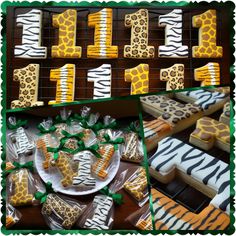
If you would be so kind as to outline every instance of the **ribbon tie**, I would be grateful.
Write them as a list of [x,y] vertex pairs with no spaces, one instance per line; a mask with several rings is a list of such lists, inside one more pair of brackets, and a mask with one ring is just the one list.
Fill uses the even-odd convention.
[[97,123],[93,125],[89,125],[86,120],[83,120],[79,123],[81,123],[81,126],[85,129],[89,129],[93,130],[94,133],[97,134],[97,132],[103,128],[103,124],[100,122]]
[[20,120],[19,118],[18,122],[17,120],[15,124],[13,124],[8,122],[7,125],[8,129],[12,130],[16,130],[18,128],[26,125],[27,124],[27,120]]
[[100,190],[101,193],[112,198],[114,202],[118,204],[119,205],[121,205],[123,202],[123,196],[122,194],[112,193],[106,185],[104,188]]
[[101,142],[101,144],[111,144],[113,145],[115,150],[118,150],[118,144],[120,144],[124,143],[124,138],[120,137],[115,139],[116,140],[111,140],[110,136],[107,134],[106,134],[103,136],[106,141],[105,142]]
[[82,132],[75,134],[71,134],[68,132],[64,130],[63,131],[62,129],[61,134],[65,136],[65,137],[61,139],[63,140],[64,139],[68,139],[73,138],[79,141],[84,137],[84,134]]
[[7,170],[5,170],[5,174],[7,174],[20,169],[25,168],[26,168],[33,172],[34,171],[33,162],[34,161],[29,161],[31,162],[27,162],[23,164],[21,164],[17,162],[13,162],[14,168]]
[[134,123],[135,122],[131,122],[128,128],[124,129],[129,132],[133,132],[138,134],[140,138],[142,138],[141,129],[137,128]]
[[40,134],[44,134],[51,133],[55,131],[56,131],[57,128],[53,125],[48,129],[44,128],[40,123],[37,127],[40,132]]
[[109,124],[105,125],[104,123],[103,128],[104,129],[113,129],[117,128],[117,123],[118,122],[114,121]]
[[59,115],[57,115],[55,119],[55,124],[66,123],[68,125],[72,124],[71,123],[71,119],[73,118],[69,117],[65,119],[64,119]]
[[40,200],[41,203],[44,203],[46,200],[49,193],[54,193],[54,191],[52,187],[52,183],[51,182],[47,182],[45,185],[45,188],[47,190],[43,193],[38,191],[34,194],[35,198],[35,199]]

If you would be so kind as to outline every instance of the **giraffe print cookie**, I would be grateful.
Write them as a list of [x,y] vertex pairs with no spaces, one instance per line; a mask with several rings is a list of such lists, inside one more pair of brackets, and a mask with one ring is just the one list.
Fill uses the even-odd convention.
[[147,182],[146,172],[144,168],[143,167],[139,167],[134,173],[124,184],[124,189],[139,202],[143,200],[146,196]]
[[217,19],[216,14],[216,10],[212,9],[210,9],[203,13],[202,14],[193,16],[192,21],[192,23],[193,27],[200,28],[199,31],[199,46],[193,46],[192,49],[192,56],[195,58],[218,58],[223,56],[223,49],[221,46],[217,46],[216,41],[216,35],[217,31],[216,26]]
[[166,81],[166,90],[173,90],[184,89],[184,64],[174,64],[174,65],[168,68],[162,69],[160,71],[160,80],[162,81]]
[[108,173],[107,169],[113,156],[115,152],[114,146],[110,144],[104,144],[106,145],[101,145],[98,151],[98,152],[101,156],[101,158],[98,158],[96,162],[92,165],[92,172],[97,176],[102,179],[104,179],[107,177]]
[[27,205],[31,205],[33,202],[34,198],[33,194],[29,193],[29,171],[26,169],[22,169],[18,171],[14,171],[14,172],[10,174],[9,179],[11,181],[13,188],[13,194],[9,197],[9,201],[12,206],[18,206]]
[[148,10],[146,9],[141,9],[136,12],[132,14],[126,14],[125,17],[125,27],[131,27],[131,45],[125,45],[124,48],[124,57],[126,58],[143,59],[154,58],[155,53],[155,49],[154,46],[148,46],[148,33],[149,27],[148,29],[149,19]]
[[108,216],[113,204],[113,201],[111,197],[106,196],[102,195],[98,195],[97,197],[96,195],[93,201],[93,205],[95,206],[95,210],[93,215],[91,219],[90,218],[86,219],[86,221],[84,225],[84,228],[98,230],[108,230],[109,228]]
[[139,64],[139,65],[135,67],[130,69],[127,69],[126,68],[124,77],[126,82],[131,82],[131,90],[130,95],[144,94],[149,92],[149,65],[147,64]]
[[220,117],[219,121],[229,126],[230,124],[230,102],[228,102],[224,105],[223,112]]
[[220,68],[219,63],[210,62],[205,65],[201,67],[194,69],[194,79],[197,81],[201,81],[201,86],[207,86],[216,85],[220,85]]
[[214,146],[216,146],[228,152],[230,152],[230,131],[229,126],[225,124],[211,118],[207,117],[202,117],[202,118],[198,120],[196,125],[196,129],[191,133],[189,142],[195,145],[196,146],[201,148],[205,150],[209,150]]
[[49,194],[47,197],[46,201],[43,205],[42,209],[42,213],[44,216],[52,218],[55,222],[55,216],[59,221],[63,228],[68,229],[70,229],[75,223],[77,221],[83,210],[83,206],[72,200],[68,201],[55,194]]
[[13,81],[19,82],[19,98],[20,99],[11,101],[11,107],[12,109],[17,108],[23,108],[27,107],[40,106],[44,105],[44,102],[40,101],[38,101],[38,92],[39,72],[39,64],[29,64],[29,65],[23,68],[17,69],[14,70],[13,75]]
[[154,217],[155,227],[156,230],[223,230],[227,228],[230,223],[230,217],[225,213],[221,210],[215,207],[211,204],[209,205],[202,211],[198,214],[193,213],[175,201],[166,196],[160,192],[153,188],[151,191],[153,202]]

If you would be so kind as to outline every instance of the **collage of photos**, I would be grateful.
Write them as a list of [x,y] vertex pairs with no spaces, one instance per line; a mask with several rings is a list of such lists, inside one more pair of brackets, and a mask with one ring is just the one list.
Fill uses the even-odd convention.
[[232,1],[207,3],[185,2],[108,2],[47,2],[3,1],[1,7],[3,19],[2,43],[2,124],[1,128],[2,154],[2,222],[1,231],[3,235],[52,234],[149,234],[200,234],[205,233],[234,235],[234,113],[233,26],[235,6]]

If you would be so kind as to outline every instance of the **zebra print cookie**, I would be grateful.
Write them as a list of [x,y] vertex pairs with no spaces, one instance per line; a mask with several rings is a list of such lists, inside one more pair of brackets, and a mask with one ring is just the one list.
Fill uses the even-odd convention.
[[183,89],[184,87],[184,64],[174,64],[174,65],[168,68],[162,69],[160,71],[160,80],[162,81],[166,81],[166,90],[174,90]]
[[77,163],[78,163],[78,171],[77,176],[73,177],[73,185],[76,186],[94,187],[95,187],[96,183],[96,179],[91,176],[91,170],[92,154],[88,151],[84,151],[78,153],[73,156],[73,160]]
[[32,9],[32,10],[26,13],[17,15],[16,21],[16,25],[19,27],[23,27],[22,36],[22,45],[15,45],[14,52],[15,57],[21,58],[32,59],[43,59],[47,57],[47,48],[41,46],[41,42],[42,34],[41,36],[42,20],[42,11],[37,9]]
[[23,156],[28,156],[33,154],[33,151],[35,147],[34,143],[31,141],[29,139],[26,133],[24,128],[22,127],[18,127],[15,132],[10,135],[10,139],[11,139],[14,150],[18,157]]
[[216,85],[220,85],[220,68],[219,63],[211,62],[210,62],[205,65],[201,67],[194,69],[194,79],[197,81],[201,81],[201,86],[207,86]]
[[107,230],[109,229],[108,220],[109,213],[113,204],[113,201],[111,197],[100,195],[97,196],[96,195],[93,201],[93,205],[95,206],[95,210],[92,218],[90,219],[88,218],[85,223],[84,227],[88,229],[101,230]]
[[60,103],[71,102],[75,101],[74,100],[74,96],[75,76],[75,65],[73,64],[66,64],[62,67],[57,69],[52,69],[50,72],[50,81],[56,81],[56,95],[55,100],[51,101],[49,101],[49,105]]
[[87,50],[87,58],[108,59],[117,58],[118,56],[118,46],[113,46],[112,43],[112,27],[113,13],[111,8],[105,8],[100,11],[95,13],[93,13],[88,15],[88,25],[89,27],[93,27],[95,28],[94,35],[94,45],[88,45]]
[[204,114],[207,115],[208,115],[222,108],[227,100],[229,99],[229,96],[226,94],[218,92],[203,90],[204,89],[200,89],[198,90],[175,93],[175,97],[186,102],[191,102],[199,106],[204,110]]
[[88,82],[94,82],[93,97],[93,99],[107,98],[111,97],[111,76],[112,78],[111,71],[111,65],[109,64],[103,64],[103,65],[97,68],[92,69],[88,70],[87,78]]
[[165,45],[161,45],[159,46],[158,55],[160,57],[170,57],[177,58],[182,57],[180,58],[188,57],[188,46],[183,46],[182,43],[182,10],[180,9],[174,9],[173,11],[167,14],[159,16],[159,27],[165,27]]
[[229,125],[220,122],[209,117],[202,117],[201,119],[197,120],[196,129],[191,133],[190,137],[189,142],[200,148],[205,150],[209,150],[214,146],[216,146],[225,151],[230,152],[230,130]]
[[152,195],[155,227],[156,230],[222,230],[226,229],[230,222],[230,217],[225,213],[221,210],[215,207],[211,204],[207,206],[204,210],[198,214],[194,214],[180,204],[169,198],[160,192],[154,189],[151,190]]
[[230,102],[228,102],[224,105],[223,112],[220,117],[219,121],[229,126],[230,124]]
[[175,176],[176,170],[182,174],[191,186],[192,185],[200,191],[212,198],[210,204],[228,214],[230,210],[230,172],[229,165],[209,155],[202,151],[182,142],[182,141],[174,138],[168,137],[159,142],[157,151],[155,153],[149,160],[150,168],[150,174],[163,183],[169,183]]

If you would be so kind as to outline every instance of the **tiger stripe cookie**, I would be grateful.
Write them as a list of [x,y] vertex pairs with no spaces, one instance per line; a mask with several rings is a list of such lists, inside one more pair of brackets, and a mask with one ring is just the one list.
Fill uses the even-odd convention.
[[198,214],[194,214],[183,206],[166,196],[160,192],[152,188],[151,192],[153,201],[154,218],[155,226],[155,230],[223,230],[227,228],[230,222],[230,217],[225,213],[221,210],[215,207],[211,204],[206,207],[203,211]]
[[224,105],[223,112],[220,117],[219,121],[229,126],[230,124],[230,102],[228,102]]
[[158,148],[154,155],[149,159],[150,169],[150,174],[162,183],[169,183],[174,179],[176,175],[180,176],[184,181],[209,197],[212,198],[210,204],[229,215],[230,209],[230,172],[229,165],[220,160],[213,157],[200,150],[189,145],[175,138],[167,137],[159,142]]
[[33,9],[28,12],[23,14],[18,14],[16,18],[16,23],[17,27],[22,27],[22,44],[20,45],[15,45],[14,52],[15,57],[29,59],[45,59],[47,56],[47,47],[45,47],[41,46],[42,32],[42,16],[43,14],[41,10],[37,9]]
[[196,129],[191,133],[190,137],[189,142],[200,148],[204,149],[205,150],[209,150],[214,146],[216,146],[225,151],[230,152],[230,132],[229,125],[220,122],[209,117],[202,117],[201,119],[197,120],[196,127]]
[[201,86],[207,86],[216,85],[220,85],[220,68],[219,63],[210,62],[205,65],[201,67],[194,69],[194,79],[197,81],[201,81]]
[[174,64],[174,65],[168,68],[162,69],[160,71],[160,80],[162,81],[166,81],[166,89],[167,91],[172,90],[184,89],[184,64]]

